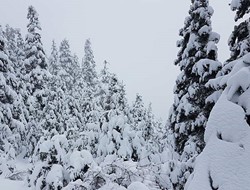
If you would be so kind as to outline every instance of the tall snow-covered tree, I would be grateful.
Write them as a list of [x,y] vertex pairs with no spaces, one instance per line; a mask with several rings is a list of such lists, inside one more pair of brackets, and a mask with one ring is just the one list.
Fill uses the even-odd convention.
[[16,75],[21,81],[21,77],[24,73],[25,75],[25,70],[23,66],[25,57],[24,46],[24,40],[22,36],[21,32],[18,28],[16,31],[17,38],[16,36],[16,48],[17,46],[16,50],[15,54],[16,54],[17,63],[15,64],[16,68],[15,71],[16,69]]
[[4,42],[2,34],[0,34],[0,164],[0,173],[8,174],[14,171],[15,167],[14,163],[9,162],[15,159],[17,155],[21,153],[24,145],[23,142],[24,142],[25,128],[26,121],[25,121],[21,105],[22,100],[15,90],[17,82],[17,78],[15,76],[13,65],[4,50]]
[[59,61],[58,52],[55,41],[54,40],[52,41],[51,54],[49,58],[49,62],[48,67],[51,74],[56,75],[57,75],[57,73],[59,69]]
[[[106,60],[104,63],[104,67],[101,72],[100,77],[100,84],[98,104],[102,109],[101,111],[100,122],[99,143],[97,147],[97,155],[102,158],[108,155],[113,155],[127,160],[131,159],[132,149],[131,145],[129,141],[131,140],[130,133],[131,126],[129,125],[128,110],[128,105],[127,100],[125,96],[125,92],[124,85],[120,82],[115,74],[109,72]],[[105,144],[107,145],[105,148]]]
[[24,47],[25,57],[24,63],[25,69],[25,74],[23,78],[24,79],[23,83],[25,84],[25,92],[23,95],[25,104],[28,111],[28,117],[27,115],[28,124],[27,139],[29,143],[29,153],[33,152],[36,144],[39,140],[39,139],[42,134],[41,127],[40,129],[40,124],[42,117],[44,108],[46,103],[46,99],[48,94],[46,86],[50,75],[47,70],[47,64],[46,59],[41,40],[41,37],[40,33],[41,29],[38,17],[38,14],[33,6],[29,6],[28,11],[27,18],[29,22],[27,26],[28,32],[25,39],[25,49]]
[[208,88],[205,85],[209,79],[214,78],[221,66],[219,62],[217,62],[217,49],[216,44],[219,40],[219,35],[212,31],[211,22],[211,17],[213,13],[213,9],[209,4],[209,0],[193,0],[189,11],[189,15],[185,20],[184,26],[180,31],[181,40],[177,42],[177,45],[180,49],[175,65],[180,66],[181,73],[176,80],[176,85],[174,89],[175,97],[174,103],[170,112],[169,120],[167,125],[173,138],[172,147],[177,152],[180,162],[185,162],[181,167],[177,176],[172,178],[172,184],[174,189],[183,189],[188,175],[192,172],[194,159],[200,153],[204,147],[204,142],[203,137],[206,124],[208,117],[213,106],[213,102],[206,102],[207,97],[213,92]]
[[73,56],[72,68],[72,72],[73,82],[75,86],[77,82],[78,79],[79,81],[80,75],[79,77],[80,73],[81,68],[80,70],[80,68],[79,59],[77,55],[75,53]]
[[85,54],[83,59],[82,68],[82,74],[86,83],[91,87],[94,88],[95,85],[97,81],[97,74],[95,68],[96,65],[95,64],[93,52],[91,46],[91,44],[90,39],[87,39],[84,46],[84,52]]
[[98,109],[98,102],[96,97],[99,90],[97,73],[95,67],[94,55],[91,47],[91,43],[89,39],[87,39],[84,46],[84,56],[81,67],[81,71],[79,74],[79,78],[78,82],[82,83],[78,85],[84,86],[80,93],[82,94],[82,111],[84,115],[83,116],[85,119],[87,123],[95,123],[98,121],[98,117],[96,112]]
[[134,102],[130,111],[132,119],[131,127],[133,130],[134,137],[132,137],[132,145],[133,149],[132,158],[134,161],[139,161],[142,157],[142,151],[144,150],[145,146],[146,143],[144,138],[144,134],[146,127],[146,109],[144,106],[143,99],[142,101],[142,96],[138,94],[136,94],[136,97]]
[[[6,25],[5,31],[6,43],[7,41],[6,46],[6,47],[8,54],[9,58],[14,65],[17,63],[17,57],[16,53],[17,49],[16,34],[16,30],[8,25]],[[16,69],[16,66],[13,68]]]
[[70,46],[68,40],[64,39],[61,43],[59,47],[59,57],[60,69],[58,75],[60,76],[62,83],[62,88],[65,92],[65,93],[69,94],[72,89],[73,85],[72,70],[73,58],[71,53]]
[[138,128],[137,128],[140,122],[145,122],[146,118],[146,108],[144,106],[143,99],[142,101],[142,96],[138,94],[136,94],[136,98],[132,106],[131,112],[133,120],[133,124],[136,130],[143,130]]

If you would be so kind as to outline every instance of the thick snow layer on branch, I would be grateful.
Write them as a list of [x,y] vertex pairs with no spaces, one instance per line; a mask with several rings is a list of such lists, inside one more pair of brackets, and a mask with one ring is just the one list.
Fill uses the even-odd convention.
[[250,108],[249,103],[250,92],[249,90],[250,82],[249,78],[250,74],[249,65],[249,54],[238,60],[234,66],[232,71],[221,79],[227,86],[211,112],[206,128],[205,137],[206,147],[197,159],[196,166],[185,187],[186,190],[196,190],[200,189],[205,190],[212,190],[216,189],[221,190],[249,190],[250,168],[249,162],[250,154],[250,130],[249,125],[247,122],[247,117]]

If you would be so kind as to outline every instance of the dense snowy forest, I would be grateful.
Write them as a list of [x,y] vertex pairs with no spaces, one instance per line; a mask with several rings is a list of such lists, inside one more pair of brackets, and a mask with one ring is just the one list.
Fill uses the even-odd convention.
[[0,27],[0,188],[12,190],[16,189],[47,190],[127,190],[202,190],[249,190],[250,176],[250,101],[250,20],[243,17],[250,12],[250,0],[231,0],[230,9],[236,12],[235,20],[236,24],[228,41],[231,55],[224,63],[218,62],[217,45],[221,36],[212,30],[212,18],[214,10],[209,4],[209,0],[191,0],[190,9],[183,25],[179,32],[180,40],[176,43],[180,50],[174,63],[181,69],[174,88],[175,99],[166,121],[162,122],[154,116],[151,104],[145,105],[141,94],[136,94],[131,106],[126,97],[125,85],[108,67],[106,60],[101,71],[97,71],[90,38],[83,43],[84,55],[80,58],[72,52],[69,41],[65,38],[58,46],[53,40],[50,54],[46,54],[42,43],[41,28],[37,11],[33,6],[28,7],[26,36],[21,31],[8,25]]

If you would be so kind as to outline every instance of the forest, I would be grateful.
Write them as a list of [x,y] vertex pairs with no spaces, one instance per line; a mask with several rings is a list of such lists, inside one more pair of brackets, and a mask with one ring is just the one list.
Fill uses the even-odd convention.
[[58,45],[53,40],[49,55],[45,50],[49,47],[43,47],[39,15],[34,6],[29,6],[27,12],[27,30],[24,37],[21,30],[10,25],[0,26],[0,189],[19,190],[29,189],[36,190],[139,190],[249,190],[250,168],[249,162],[250,154],[250,21],[247,17],[250,11],[250,0],[232,0],[229,8],[235,12],[235,25],[228,41],[231,56],[222,63],[218,60],[218,49],[217,45],[220,40],[220,35],[212,30],[212,18],[214,11],[207,0],[191,0],[189,11],[179,34],[177,59],[172,62],[180,69],[173,92],[175,97],[167,119],[163,122],[154,115],[151,104],[146,106],[141,95],[137,93],[132,104],[127,100],[125,86],[115,73],[111,72],[107,61],[103,60],[103,68],[98,72],[90,38],[85,40],[83,59],[72,53],[69,42],[66,38]]

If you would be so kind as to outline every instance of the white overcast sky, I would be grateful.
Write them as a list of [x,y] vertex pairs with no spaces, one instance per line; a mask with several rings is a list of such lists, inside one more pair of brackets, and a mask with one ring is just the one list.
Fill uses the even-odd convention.
[[[27,9],[29,5],[33,5],[38,12],[42,28],[42,38],[46,51],[50,53],[51,42],[54,38],[58,46],[62,39],[67,38],[70,42],[72,52],[76,53],[81,59],[83,56],[83,48],[84,42],[87,38],[91,38],[96,63],[99,70],[103,65],[103,61],[106,60],[110,63],[109,67],[112,72],[116,73],[126,86],[127,95],[130,102],[134,100],[136,93],[141,93],[146,104],[152,102],[155,115],[166,121],[169,109],[173,101],[173,88],[177,76],[179,72],[179,68],[173,64],[177,54],[176,42],[179,38],[178,33],[179,29],[183,26],[184,19],[188,14],[190,0],[81,0],[1,0],[0,13],[0,25],[8,24],[14,27],[22,29],[23,34],[26,34],[27,14]],[[219,44],[219,60],[223,62],[229,55],[227,44],[227,40],[234,26],[234,14],[228,5],[231,0],[211,0],[210,5],[214,8],[215,12],[212,19],[213,31],[218,32],[221,36],[221,40]]]

